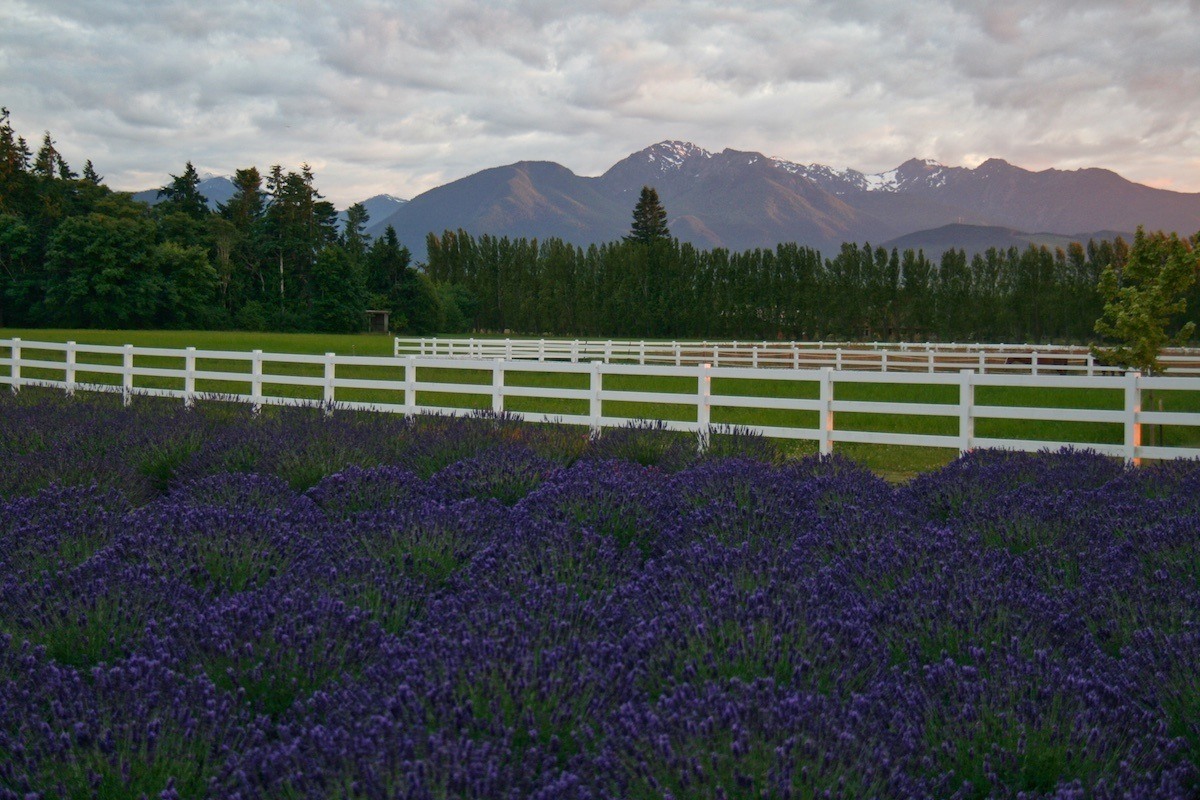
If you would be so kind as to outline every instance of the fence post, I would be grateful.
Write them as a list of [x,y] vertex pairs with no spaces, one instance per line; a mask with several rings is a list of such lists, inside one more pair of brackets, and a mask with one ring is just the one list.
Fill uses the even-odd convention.
[[263,401],[262,376],[263,378],[263,351],[257,349],[252,351],[251,369],[251,394],[252,410],[254,414],[260,413]]
[[888,369],[888,351],[884,349],[881,353],[881,372],[887,373]]
[[639,364],[644,366],[645,362],[645,341],[641,340],[639,344]]
[[538,358],[539,362],[543,362],[545,359],[545,339],[539,339],[538,346]]
[[1037,351],[1032,351],[1031,356],[1031,374],[1035,376],[1039,375],[1039,357]]
[[799,368],[799,348],[795,346],[792,347],[793,365],[793,369],[798,370]]
[[678,342],[672,342],[673,346],[675,359],[675,366],[681,366],[681,348]]
[[185,353],[184,398],[184,402],[185,408],[189,409],[194,406],[196,374],[196,347],[187,347]]
[[589,413],[591,421],[591,429],[593,436],[599,435],[602,423],[602,403],[601,398],[603,378],[602,369],[603,362],[594,359],[591,363],[590,384]]
[[579,343],[577,339],[572,341],[571,350],[571,363],[578,363],[579,347]]
[[407,417],[416,413],[416,359],[410,356],[403,360],[404,376],[404,413]]
[[707,363],[698,365],[697,426],[698,442],[698,448],[701,453],[707,450],[709,442],[711,414],[711,365]]
[[1140,466],[1141,462],[1138,452],[1142,442],[1141,425],[1138,418],[1141,412],[1140,372],[1130,372],[1125,374],[1125,414],[1124,435],[1125,459],[1127,463],[1136,466]]
[[752,367],[757,369],[759,365],[759,361],[758,357],[759,349],[756,345],[752,349]]
[[973,441],[975,436],[974,413],[974,371],[970,369],[961,369],[960,376],[959,423],[960,455],[964,455],[973,449]]
[[333,407],[335,400],[335,376],[336,364],[335,360],[336,354],[332,352],[326,352],[324,360],[324,371],[323,404],[326,416],[331,416],[333,412]]
[[500,359],[496,359],[493,363],[492,376],[492,409],[494,413],[499,414],[504,411],[504,361]]
[[985,353],[982,351],[979,352],[978,361],[979,363],[978,370],[980,374],[986,374],[986,368]]
[[122,389],[123,405],[127,406],[131,405],[133,386],[133,345],[125,344],[123,350]]
[[1094,356],[1090,353],[1086,357],[1087,369],[1087,375],[1090,377],[1094,375]]
[[819,397],[820,401],[819,418],[819,455],[831,455],[833,448],[832,434],[834,429],[834,418],[832,406],[833,400],[833,370],[827,367],[821,369]]
[[10,351],[11,365],[10,369],[11,391],[14,393],[19,393],[21,385],[21,338],[13,338],[11,341]]
[[65,354],[66,364],[64,372],[65,393],[69,396],[75,395],[76,381],[77,347],[76,341],[68,341],[66,344],[66,350]]
[[835,350],[835,368],[841,371],[843,362],[842,359],[842,350],[840,347]]
[[927,371],[932,374],[935,370],[934,353],[932,349],[927,349],[926,353],[927,357]]
[[713,366],[719,366],[719,346],[714,344],[713,347],[713,358],[711,362]]

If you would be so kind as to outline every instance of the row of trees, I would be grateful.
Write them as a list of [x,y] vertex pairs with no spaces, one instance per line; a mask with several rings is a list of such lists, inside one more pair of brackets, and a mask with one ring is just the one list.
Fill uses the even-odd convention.
[[670,237],[666,212],[652,187],[643,188],[627,238],[584,248],[557,239],[517,240],[452,231],[427,236],[427,264],[415,266],[392,228],[372,242],[364,234],[368,217],[362,205],[350,206],[343,222],[317,190],[312,170],[240,169],[233,178],[235,192],[228,202],[210,211],[191,163],[159,191],[159,204],[148,206],[107,188],[89,160],[78,175],[65,161],[47,132],[36,155],[11,127],[7,110],[0,108],[0,326],[177,327],[336,331],[362,330],[366,308],[390,309],[395,331],[417,333],[481,331],[580,336],[774,339],[899,339],[1090,342],[1098,332],[1114,341],[1135,341],[1147,352],[1168,341],[1168,328],[1189,336],[1200,305],[1194,241],[1139,232],[1132,249],[1120,238],[1050,251],[1044,247],[992,249],[972,257],[953,249],[934,262],[921,253],[846,243],[832,258],[794,243],[747,251],[701,250]]
[[[428,236],[428,274],[434,281],[454,285],[475,300],[473,329],[561,335],[676,338],[837,339],[908,339],[1014,341],[1090,341],[1105,304],[1099,280],[1105,271],[1126,263],[1130,247],[1121,239],[1072,245],[1065,251],[1032,246],[1026,249],[989,250],[969,258],[962,250],[949,250],[936,262],[917,252],[846,243],[832,259],[796,244],[739,252],[704,250],[664,237],[642,242],[632,236],[623,241],[581,248],[554,239],[538,241],[472,235],[459,231]],[[1188,306],[1192,313],[1200,306],[1199,297]]]
[[176,327],[335,331],[361,330],[366,308],[389,309],[396,329],[424,333],[462,323],[462,313],[446,307],[453,293],[435,286],[411,264],[411,255],[391,230],[372,243],[363,234],[368,218],[361,204],[352,206],[340,226],[334,207],[316,190],[314,175],[307,166],[292,172],[275,165],[265,176],[253,167],[236,171],[234,196],[214,211],[199,191],[200,178],[191,163],[158,192],[160,202],[151,207],[107,188],[89,160],[80,176],[69,167],[47,131],[36,155],[11,126],[7,109],[0,111],[0,325],[122,328]]

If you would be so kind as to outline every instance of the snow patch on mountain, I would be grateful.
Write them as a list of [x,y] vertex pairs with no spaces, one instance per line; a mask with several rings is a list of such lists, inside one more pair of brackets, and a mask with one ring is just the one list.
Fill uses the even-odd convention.
[[884,172],[867,174],[851,168],[838,168],[815,163],[805,165],[783,159],[775,158],[769,160],[777,167],[789,173],[810,179],[828,191],[838,195],[856,192],[898,192],[918,188],[937,188],[945,185],[951,169],[932,159],[912,160],[896,168]]
[[652,146],[645,151],[648,161],[657,164],[663,173],[679,170],[686,161],[695,158],[702,158],[711,159],[714,155],[705,149],[691,143],[677,140],[667,140]]

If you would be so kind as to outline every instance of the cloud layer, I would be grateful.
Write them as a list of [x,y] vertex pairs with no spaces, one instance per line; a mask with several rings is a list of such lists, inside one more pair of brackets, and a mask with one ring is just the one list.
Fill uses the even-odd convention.
[[507,2],[349,0],[336,5],[315,2],[84,0],[0,0],[0,83],[15,126],[35,145],[47,128],[74,167],[90,157],[111,185],[131,189],[158,186],[191,159],[200,170],[226,174],[241,166],[312,165],[322,191],[341,206],[383,191],[407,197],[480,169],[524,159],[556,160],[581,174],[596,174],[623,156],[665,138],[688,139],[706,147],[757,150],[789,159],[882,172],[913,156],[972,166],[993,155],[1031,169],[1105,166],[1134,180],[1181,191],[1200,192],[1200,0],[1014,0],[999,6],[985,0],[833,0],[700,2],[519,0]]

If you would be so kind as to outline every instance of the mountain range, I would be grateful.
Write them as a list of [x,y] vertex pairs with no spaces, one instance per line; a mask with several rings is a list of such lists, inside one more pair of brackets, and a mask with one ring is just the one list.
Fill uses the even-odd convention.
[[654,186],[667,210],[672,235],[702,247],[725,247],[736,250],[794,242],[830,251],[848,241],[925,249],[930,256],[952,247],[978,252],[992,246],[1064,245],[1068,242],[1130,235],[1138,225],[1190,235],[1200,230],[1200,193],[1181,193],[1140,185],[1102,168],[1030,171],[995,158],[972,168],[950,166],[913,158],[890,171],[874,174],[816,164],[803,164],[731,148],[716,153],[686,142],[664,141],[627,156],[597,177],[580,176],[555,162],[527,161],[487,169],[425,192],[406,202],[384,194],[368,200],[368,235],[379,236],[390,224],[418,259],[423,259],[427,233],[460,228],[474,234],[537,238],[558,237],[579,245],[616,240],[627,233],[641,187]]

